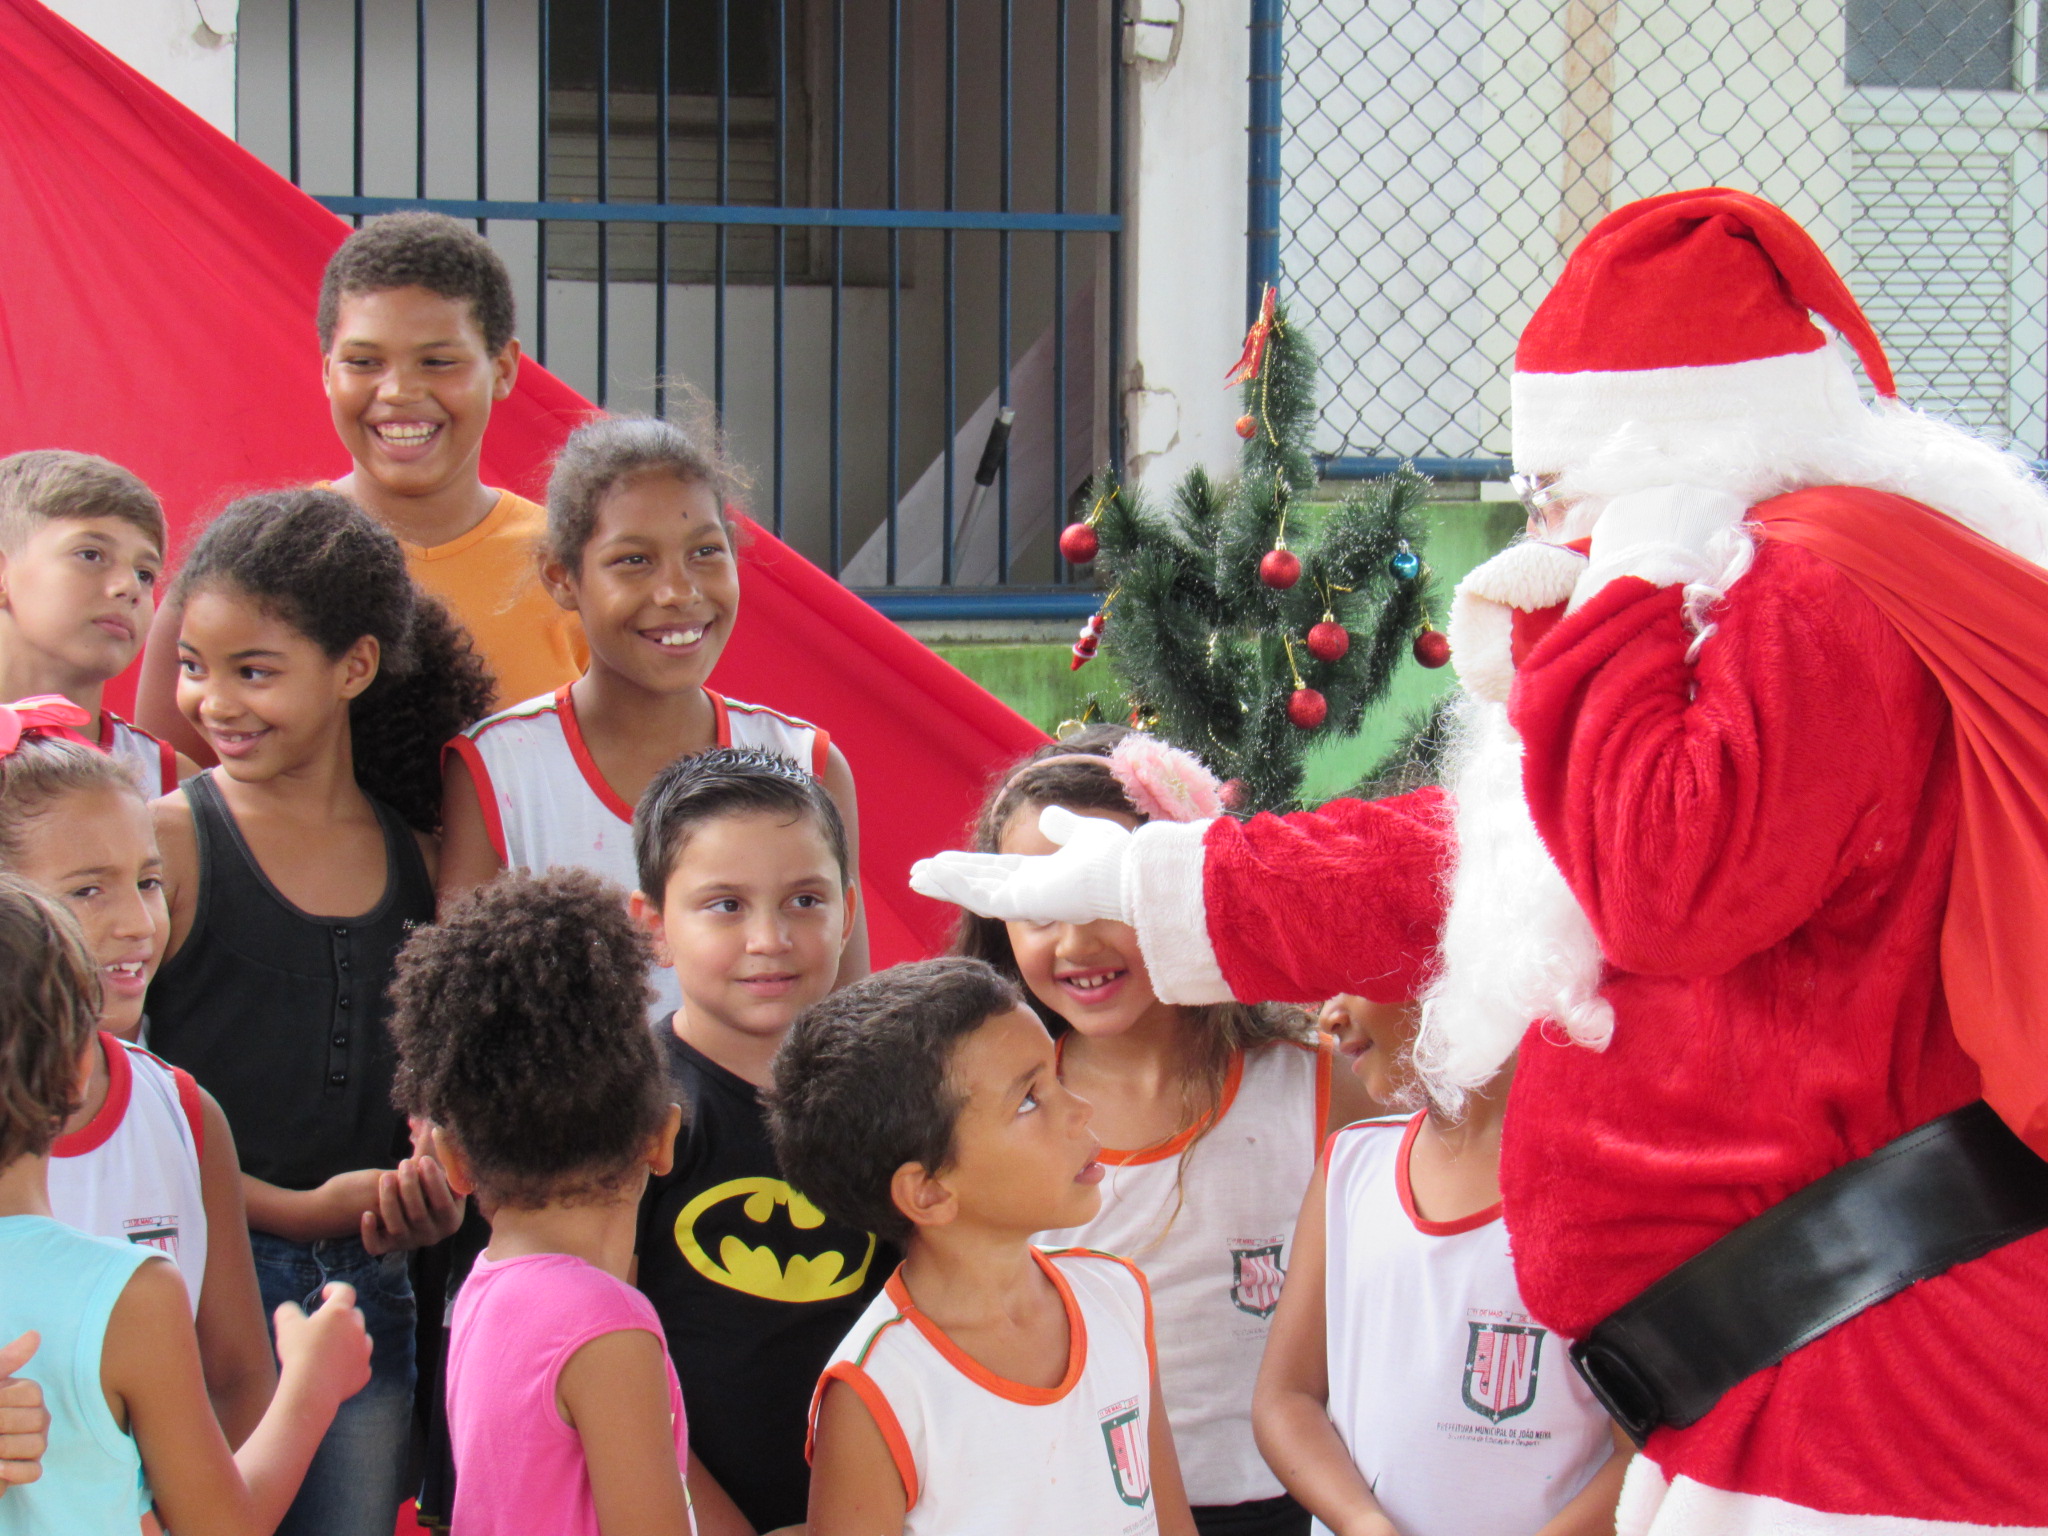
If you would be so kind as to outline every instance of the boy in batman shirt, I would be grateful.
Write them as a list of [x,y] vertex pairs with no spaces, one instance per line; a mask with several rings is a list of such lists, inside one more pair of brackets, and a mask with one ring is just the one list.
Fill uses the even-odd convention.
[[690,1489],[700,1532],[769,1531],[804,1521],[810,1481],[803,1448],[811,1394],[835,1346],[887,1280],[900,1256],[869,1233],[832,1222],[782,1180],[768,1136],[758,1091],[770,1081],[770,1063],[798,1013],[831,991],[857,900],[844,827],[828,793],[802,766],[763,751],[718,748],[673,762],[652,780],[632,823],[640,888],[630,901],[680,982],[683,1005],[660,1038],[685,1116],[671,1173],[652,1180],[641,1207],[637,1281],[660,1315],[685,1398],[691,1437]]

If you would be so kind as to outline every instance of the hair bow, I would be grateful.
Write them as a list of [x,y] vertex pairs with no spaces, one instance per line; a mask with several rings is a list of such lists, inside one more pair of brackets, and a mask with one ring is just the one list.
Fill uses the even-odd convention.
[[1215,776],[1193,755],[1145,733],[1133,732],[1119,741],[1109,757],[1109,767],[1132,805],[1149,820],[1185,822],[1220,816],[1224,808],[1221,788]]
[[63,695],[47,694],[25,698],[11,703],[0,703],[0,757],[11,755],[27,735],[61,736],[92,746],[78,730],[90,722],[90,714]]

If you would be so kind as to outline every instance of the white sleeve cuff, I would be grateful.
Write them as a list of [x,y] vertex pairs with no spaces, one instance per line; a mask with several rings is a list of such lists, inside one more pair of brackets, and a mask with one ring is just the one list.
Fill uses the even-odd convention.
[[1233,999],[1210,941],[1204,893],[1204,842],[1211,820],[1184,823],[1157,821],[1144,824],[1133,834],[1123,865],[1123,906],[1130,912],[1155,995],[1165,1002],[1190,1006],[1227,1002]]

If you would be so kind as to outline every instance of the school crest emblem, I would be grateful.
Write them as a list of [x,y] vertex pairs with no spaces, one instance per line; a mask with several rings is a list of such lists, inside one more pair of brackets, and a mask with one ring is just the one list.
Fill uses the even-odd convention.
[[124,1233],[130,1243],[149,1246],[173,1258],[177,1255],[179,1247],[179,1233],[178,1218],[174,1215],[132,1218],[123,1222]]
[[1150,1482],[1148,1448],[1141,1419],[1141,1403],[1136,1399],[1126,1399],[1102,1411],[1100,1424],[1118,1496],[1129,1507],[1143,1508],[1149,1500]]
[[1282,1261],[1283,1243],[1277,1241],[1267,1244],[1232,1244],[1233,1279],[1230,1292],[1231,1303],[1239,1310],[1259,1318],[1270,1317],[1277,1305],[1284,1276]]
[[1486,1322],[1472,1322],[1462,1385],[1463,1403],[1494,1424],[1523,1413],[1533,1405],[1538,1383],[1541,1347],[1546,1331],[1540,1327]]

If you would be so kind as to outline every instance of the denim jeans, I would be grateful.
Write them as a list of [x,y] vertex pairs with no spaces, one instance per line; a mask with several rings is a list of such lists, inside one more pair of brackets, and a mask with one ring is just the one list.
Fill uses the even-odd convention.
[[371,1256],[354,1237],[303,1244],[252,1231],[253,1254],[266,1315],[285,1301],[295,1301],[310,1312],[320,1304],[323,1285],[337,1280],[353,1285],[373,1345],[371,1379],[362,1391],[344,1402],[322,1441],[293,1504],[277,1530],[278,1536],[391,1536],[396,1512],[405,1493],[411,1445],[415,1312],[406,1252]]

